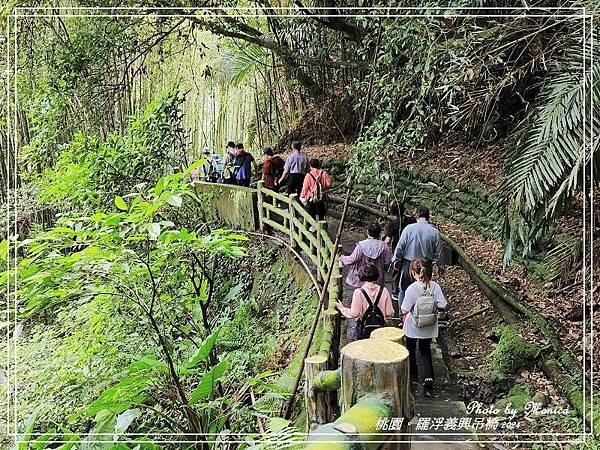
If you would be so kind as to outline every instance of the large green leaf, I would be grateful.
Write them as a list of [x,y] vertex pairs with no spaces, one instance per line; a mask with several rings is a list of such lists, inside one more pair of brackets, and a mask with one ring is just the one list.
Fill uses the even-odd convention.
[[208,372],[204,374],[199,384],[192,392],[188,400],[189,404],[192,405],[204,400],[213,394],[217,382],[225,373],[229,367],[229,361],[223,360],[216,365]]
[[122,197],[118,196],[116,196],[114,200],[115,204],[117,207],[119,209],[123,211],[127,211],[128,209],[127,203],[125,201]]
[[205,339],[197,350],[194,354],[188,361],[185,366],[185,368],[190,369],[196,367],[200,363],[204,361],[209,355],[213,348],[220,330],[220,328],[217,328]]

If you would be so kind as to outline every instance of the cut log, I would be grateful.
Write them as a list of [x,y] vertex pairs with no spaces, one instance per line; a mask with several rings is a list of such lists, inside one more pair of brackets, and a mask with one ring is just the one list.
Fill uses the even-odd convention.
[[375,330],[371,332],[370,339],[381,339],[391,341],[403,345],[405,344],[405,336],[403,330],[399,328],[395,327],[383,327]]
[[320,391],[314,389],[314,381],[319,373],[326,369],[327,361],[327,356],[315,355],[305,359],[304,365],[305,369],[305,403],[307,418],[307,430],[310,432],[319,425],[327,423],[328,419],[326,392]]
[[341,372],[342,376],[341,395],[341,407],[342,413],[349,410],[360,398],[370,395],[377,395],[389,402],[396,417],[404,417],[406,422],[414,416],[413,400],[409,387],[409,353],[405,347],[395,342],[379,339],[365,339],[349,343],[341,351]]

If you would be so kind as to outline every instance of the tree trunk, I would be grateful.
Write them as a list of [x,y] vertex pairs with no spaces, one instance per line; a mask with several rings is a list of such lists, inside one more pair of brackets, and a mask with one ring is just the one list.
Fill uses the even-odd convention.
[[400,328],[394,327],[383,327],[372,331],[370,338],[373,339],[381,339],[386,340],[400,344],[405,346],[405,337],[404,332]]
[[318,374],[326,369],[327,361],[327,356],[317,355],[305,359],[305,403],[307,418],[307,432],[311,432],[319,425],[329,422],[329,415],[327,409],[327,398],[328,392],[315,390],[314,386],[314,382]]
[[341,362],[342,382],[341,386],[342,408],[342,413],[350,409],[359,399],[368,395],[377,395],[390,402],[393,412],[399,417],[404,417],[406,422],[414,416],[412,397],[409,382],[409,354],[406,348],[397,343],[380,339],[366,339],[349,343],[341,351]]

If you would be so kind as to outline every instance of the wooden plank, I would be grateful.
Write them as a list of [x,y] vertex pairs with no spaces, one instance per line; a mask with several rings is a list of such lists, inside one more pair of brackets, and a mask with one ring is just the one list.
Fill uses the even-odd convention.
[[265,218],[265,224],[270,226],[274,229],[286,234],[288,233],[288,231],[287,227],[282,225],[279,223],[272,220],[268,219]]
[[278,200],[287,204],[289,204],[289,197],[285,195],[278,193],[275,192],[271,190],[264,188],[263,191],[263,195],[264,193],[265,197],[270,197],[274,199]]

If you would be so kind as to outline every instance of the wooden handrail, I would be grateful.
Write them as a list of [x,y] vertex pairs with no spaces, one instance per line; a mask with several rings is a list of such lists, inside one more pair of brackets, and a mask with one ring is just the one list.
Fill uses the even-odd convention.
[[[286,196],[265,188],[263,182],[259,181],[256,188],[244,188],[236,186],[227,186],[227,190],[243,190],[255,194],[253,202],[256,207],[254,221],[262,233],[268,233],[269,229],[285,234],[285,244],[292,248],[300,249],[315,266],[315,277],[310,276],[315,281],[322,292],[327,280],[332,262],[332,254],[336,259],[322,304],[317,312],[313,322],[313,328],[318,322],[322,326],[321,339],[317,346],[316,355],[323,359],[323,367],[329,369],[337,369],[339,357],[340,323],[339,313],[335,308],[335,303],[342,300],[342,279],[341,270],[337,262],[339,255],[334,247],[334,243],[327,230],[326,223],[315,220],[297,199],[295,195]],[[337,392],[331,392],[329,402],[333,405],[337,404]],[[335,407],[330,413],[337,412]],[[334,420],[331,416],[327,420]],[[199,183],[203,185],[211,183]]]
[[[322,282],[321,274],[327,271],[334,244],[325,227],[308,214],[305,208],[293,195],[287,196],[265,188],[263,182],[259,181],[256,187],[259,228],[264,231],[265,226],[269,226],[281,232],[288,234],[290,245],[301,248],[307,256],[316,266],[317,279]],[[283,225],[271,220],[269,212],[274,213],[282,217],[284,221]],[[334,276],[339,275],[341,271],[336,267]],[[327,256],[323,256],[322,248],[326,248]],[[315,230],[310,232],[314,239],[307,236],[310,229]],[[283,203],[282,207],[276,206],[278,201]],[[329,305],[324,305],[325,310]],[[304,228],[304,224],[309,225]]]

